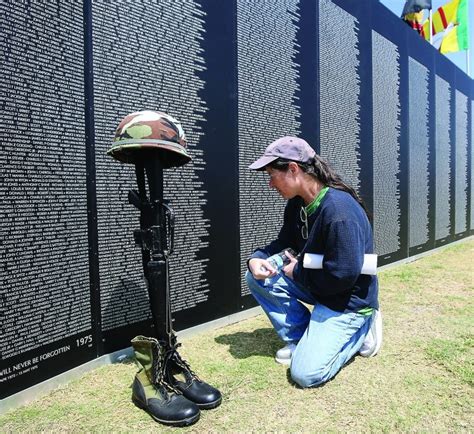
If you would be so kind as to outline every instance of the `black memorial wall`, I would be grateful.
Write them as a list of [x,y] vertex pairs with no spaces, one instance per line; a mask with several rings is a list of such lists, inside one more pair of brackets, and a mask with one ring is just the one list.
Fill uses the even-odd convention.
[[285,202],[268,189],[264,174],[248,172],[247,166],[276,137],[289,134],[303,136],[357,188],[373,213],[376,249],[382,265],[458,240],[473,233],[473,176],[474,84],[470,79],[376,1],[282,0],[275,2],[240,0],[161,1],[156,3],[91,1],[7,1],[0,4],[2,67],[1,213],[2,217],[1,326],[0,379],[1,399],[108,352],[127,347],[132,336],[153,333],[139,250],[134,244],[132,231],[140,225],[137,211],[127,203],[127,191],[136,186],[133,166],[118,164],[105,154],[119,120],[129,112],[146,109],[167,111],[182,121],[194,160],[184,167],[165,171],[163,188],[176,213],[176,250],[170,263],[172,302],[176,331],[242,311],[255,305],[243,278],[249,253],[276,235]]

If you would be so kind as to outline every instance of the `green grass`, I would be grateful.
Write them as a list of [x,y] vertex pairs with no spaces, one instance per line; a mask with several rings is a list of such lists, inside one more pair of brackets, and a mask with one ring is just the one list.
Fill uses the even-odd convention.
[[[473,350],[474,320],[472,255],[474,241],[466,241],[419,260],[383,271],[380,275],[380,298],[384,322],[384,344],[379,355],[371,360],[357,357],[331,381],[319,388],[304,390],[295,386],[289,378],[288,369],[273,362],[274,353],[282,345],[264,315],[184,340],[181,353],[200,377],[219,388],[223,394],[223,403],[218,409],[202,412],[200,422],[182,431],[199,432],[425,432],[473,432],[474,421],[473,402]],[[172,432],[177,430],[158,424],[130,402],[131,384],[136,369],[133,363],[127,362],[99,368],[37,400],[0,417],[0,432]]]
[[429,357],[444,367],[457,378],[474,387],[474,335],[462,336],[449,339],[433,339],[427,346],[426,351]]

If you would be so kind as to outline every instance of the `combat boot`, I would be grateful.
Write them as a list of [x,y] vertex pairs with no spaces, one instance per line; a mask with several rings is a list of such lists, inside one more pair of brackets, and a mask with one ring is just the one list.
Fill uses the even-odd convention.
[[196,422],[200,416],[200,411],[197,405],[189,400],[178,390],[166,381],[164,374],[166,369],[165,356],[165,350],[156,339],[142,336],[137,336],[131,341],[134,350],[137,363],[140,369],[136,375],[132,387],[132,402],[138,407],[150,414],[152,418],[159,422],[167,425],[180,426],[190,425]]
[[192,371],[189,365],[180,355],[176,349],[182,344],[176,344],[167,350],[166,375],[167,381],[182,393],[186,398],[195,403],[201,409],[211,409],[221,405],[222,397],[220,391],[202,380]]

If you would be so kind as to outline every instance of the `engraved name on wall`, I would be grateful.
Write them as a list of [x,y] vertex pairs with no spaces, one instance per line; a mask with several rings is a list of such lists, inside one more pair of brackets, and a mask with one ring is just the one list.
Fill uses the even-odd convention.
[[320,154],[328,160],[341,177],[358,191],[360,184],[360,107],[359,98],[360,94],[359,57],[359,44],[358,39],[359,23],[357,19],[328,0],[321,0],[319,16],[320,74]]
[[[204,217],[203,208],[207,203],[201,175],[205,164],[199,145],[205,120],[206,107],[199,94],[205,85],[197,74],[206,68],[200,43],[203,37],[204,13],[196,2],[176,2],[167,0],[146,8],[140,3],[129,2],[117,4],[99,1],[93,2],[95,90],[98,218],[103,328],[108,329],[150,318],[147,290],[142,275],[141,249],[133,243],[133,230],[139,227],[139,214],[127,201],[128,190],[137,188],[133,165],[122,165],[105,155],[119,120],[128,113],[146,109],[168,112],[181,122],[185,131],[193,161],[180,168],[164,170],[164,198],[169,200],[176,216],[175,251],[170,260],[170,282],[173,312],[190,308],[207,300],[209,288],[205,276],[207,265],[200,252],[209,245],[207,241],[209,223]],[[140,22],[140,27],[131,26],[130,22]]]
[[436,74],[435,79],[435,120],[436,124],[435,133],[435,150],[436,154],[435,173],[435,192],[436,196],[435,205],[435,240],[441,240],[449,235],[451,226],[450,222],[451,196],[450,186],[451,172],[451,144],[450,135],[451,91],[450,84]]
[[456,205],[455,212],[455,234],[464,232],[467,228],[467,199],[468,177],[467,167],[468,137],[467,132],[468,122],[468,97],[458,90],[455,90],[455,113],[456,117],[455,140],[455,201]]
[[413,247],[425,244],[429,238],[429,219],[428,215],[429,209],[429,133],[430,135],[428,120],[429,107],[428,98],[428,82],[429,76],[428,69],[414,59],[409,58],[409,182],[409,246]]
[[[242,274],[246,271],[246,259],[254,249],[265,245],[277,236],[281,224],[285,203],[276,192],[269,189],[267,175],[257,172],[251,172],[247,167],[262,154],[266,146],[279,137],[286,135],[298,135],[300,131],[300,123],[298,119],[298,108],[295,94],[299,88],[298,81],[298,65],[293,59],[297,52],[296,35],[299,17],[298,1],[287,0],[276,2],[249,2],[245,0],[237,0],[238,86],[238,132],[239,154],[239,197],[240,219],[241,261]],[[248,288],[242,284],[242,295],[249,294]]]
[[375,31],[372,31],[373,95],[373,127],[374,215],[375,250],[380,256],[398,251],[400,247],[400,193],[399,182],[400,164],[399,160],[400,148],[400,104],[399,89],[400,81],[399,52],[397,46]]
[[91,320],[87,226],[86,174],[84,126],[82,7],[80,3],[34,2],[16,2],[13,8],[11,2],[1,2],[0,9],[2,66],[3,101],[0,121],[2,125],[0,161],[2,182],[0,186],[1,242],[2,269],[1,274],[2,309],[0,359],[8,358],[90,329]]

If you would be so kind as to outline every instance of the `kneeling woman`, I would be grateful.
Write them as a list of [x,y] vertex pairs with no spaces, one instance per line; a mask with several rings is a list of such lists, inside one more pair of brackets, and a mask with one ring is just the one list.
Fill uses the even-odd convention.
[[[287,345],[276,353],[277,362],[290,365],[292,379],[302,387],[312,387],[328,381],[357,353],[367,357],[376,355],[381,343],[381,318],[378,308],[378,285],[376,276],[360,274],[365,253],[373,253],[373,235],[365,207],[357,193],[342,180],[314,151],[304,140],[294,137],[282,137],[268,146],[263,156],[249,167],[254,170],[265,170],[270,177],[269,185],[288,201],[284,213],[284,222],[277,239],[266,246],[254,252],[248,262],[247,282],[253,295],[266,313],[279,336]],[[287,248],[296,250],[300,254],[281,270],[277,270],[266,258]],[[308,269],[303,267],[303,257],[305,253],[316,253],[324,256],[322,269]],[[314,305],[311,313],[305,305]]]

